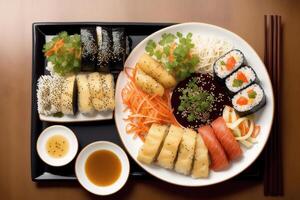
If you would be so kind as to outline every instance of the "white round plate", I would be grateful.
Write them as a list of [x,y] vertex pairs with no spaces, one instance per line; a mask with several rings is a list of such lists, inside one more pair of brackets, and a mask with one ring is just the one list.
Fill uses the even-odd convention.
[[[76,176],[79,182],[85,189],[94,194],[99,195],[109,195],[114,193],[121,189],[125,184],[128,178],[129,174],[130,167],[128,158],[125,152],[117,145],[113,143],[105,141],[97,141],[86,146],[79,154],[76,160],[75,166],[75,170]],[[99,150],[108,150],[113,152],[120,159],[121,165],[121,172],[120,176],[116,182],[111,185],[107,186],[98,186],[94,184],[90,181],[86,175],[85,168],[85,164],[88,157],[93,153]]]
[[232,42],[235,48],[239,49],[243,52],[248,63],[256,72],[258,77],[261,81],[261,84],[264,89],[266,95],[267,103],[260,111],[255,114],[255,120],[257,124],[261,125],[261,131],[258,137],[258,142],[249,149],[243,149],[243,158],[237,161],[231,162],[231,165],[229,169],[219,172],[210,171],[210,175],[208,178],[200,179],[196,179],[173,172],[154,165],[147,165],[140,163],[137,159],[138,152],[143,142],[138,138],[134,139],[132,135],[127,134],[125,130],[126,122],[122,119],[126,118],[129,112],[123,112],[125,108],[124,104],[122,102],[121,92],[123,88],[129,80],[127,78],[124,72],[120,73],[116,86],[116,98],[115,119],[118,131],[122,141],[128,152],[137,163],[148,172],[154,176],[160,179],[173,184],[185,186],[202,186],[209,185],[221,182],[231,178],[235,176],[247,168],[252,163],[253,163],[262,151],[267,141],[270,131],[273,119],[274,107],[274,100],[271,82],[265,67],[263,63],[255,51],[247,42],[237,35],[227,30],[220,27],[208,24],[198,23],[185,23],[181,24],[175,25],[159,30],[151,35],[138,44],[128,57],[125,63],[125,66],[134,67],[139,58],[145,51],[145,47],[148,40],[153,39],[154,41],[158,41],[163,33],[173,33],[180,32],[184,34],[190,32],[194,35],[202,35],[217,36]]
[[[78,141],[73,131],[68,128],[64,126],[59,125],[55,125],[47,128],[41,133],[37,141],[36,148],[37,146],[37,151],[39,156],[43,161],[49,165],[57,167],[59,166],[63,166],[67,164],[73,160],[77,153],[78,149]],[[51,137],[55,135],[61,135],[65,137],[69,143],[69,149],[66,155],[60,158],[54,158],[50,156],[47,152],[46,147],[47,140]]]

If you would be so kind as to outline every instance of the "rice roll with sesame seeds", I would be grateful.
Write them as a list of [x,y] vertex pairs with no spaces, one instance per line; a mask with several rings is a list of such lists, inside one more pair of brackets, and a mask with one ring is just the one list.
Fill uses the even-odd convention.
[[93,106],[97,111],[98,109],[97,102],[104,97],[104,93],[103,88],[101,82],[100,74],[97,72],[92,73],[88,74],[88,81],[89,89],[91,97],[91,99]]
[[113,71],[121,71],[123,68],[123,63],[125,59],[126,53],[126,39],[125,32],[124,28],[113,28],[112,31],[112,39],[113,43],[112,48],[112,56],[111,60],[112,62],[112,66],[111,66]]
[[225,81],[226,86],[230,93],[234,94],[238,92],[244,88],[255,82],[257,82],[257,77],[253,69],[249,66],[245,66],[243,67],[242,67],[235,72],[230,75]]
[[62,84],[61,101],[61,111],[63,114],[70,115],[74,115],[77,111],[77,87],[76,76],[74,75],[70,75],[66,77],[65,78]]
[[49,115],[53,114],[51,107],[51,102],[49,98],[50,92],[50,87],[52,79],[53,78],[49,75],[42,75],[44,76],[40,76],[37,82],[37,103],[38,113],[44,115]]
[[240,50],[236,49],[233,49],[225,54],[215,61],[213,68],[214,74],[218,80],[224,81],[226,78],[245,63],[245,59],[243,54]]
[[88,81],[87,76],[86,74],[78,74],[76,77],[78,88],[78,108],[80,113],[87,114],[92,113],[94,109],[92,104]]
[[103,93],[101,98],[94,98],[92,99],[92,103],[94,107],[97,111],[102,111],[113,110],[115,106],[114,91],[114,79],[112,74],[109,74],[99,73],[100,77],[100,83]]
[[107,28],[98,26],[96,28],[97,38],[98,50],[97,55],[97,59],[96,70],[100,72],[104,72],[106,73],[110,72],[110,60],[112,56],[112,41],[111,30]]
[[64,80],[65,79],[59,76],[53,76],[52,79],[50,86],[49,101],[50,99],[51,105],[51,110],[53,113],[57,113],[61,112],[61,103],[62,85]]
[[81,44],[81,71],[94,71],[96,66],[97,56],[97,38],[96,29],[92,27],[87,27],[85,28],[81,28],[80,32]]
[[235,95],[232,99],[232,104],[234,108],[240,116],[244,116],[246,115],[251,114],[257,111],[265,105],[266,101],[265,93],[260,85],[256,83],[254,83],[241,91]]

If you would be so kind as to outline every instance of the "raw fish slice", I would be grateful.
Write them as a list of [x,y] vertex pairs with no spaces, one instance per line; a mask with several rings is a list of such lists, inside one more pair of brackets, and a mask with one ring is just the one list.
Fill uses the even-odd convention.
[[205,144],[208,149],[210,157],[211,164],[210,166],[212,170],[218,171],[222,170],[229,166],[229,163],[225,153],[221,145],[217,139],[212,128],[208,125],[206,126],[200,127],[198,130],[199,134],[201,135],[203,140]]
[[225,120],[222,118],[224,117],[220,117],[213,121],[211,125],[217,138],[223,147],[226,153],[230,160],[233,160],[238,158],[242,156],[242,151],[239,144],[235,139],[231,131],[227,126]]

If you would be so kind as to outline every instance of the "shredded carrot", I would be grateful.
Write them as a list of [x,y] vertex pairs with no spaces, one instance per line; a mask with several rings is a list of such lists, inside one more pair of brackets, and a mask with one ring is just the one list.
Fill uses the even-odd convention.
[[133,133],[138,136],[143,140],[148,131],[153,123],[164,124],[171,124],[178,125],[178,124],[173,114],[170,103],[170,92],[166,90],[163,96],[153,95],[148,94],[139,89],[135,82],[136,68],[134,68],[131,75],[129,71],[131,69],[127,67],[125,69],[125,73],[129,78],[130,80],[127,84],[122,91],[122,97],[123,103],[130,109],[130,113],[127,119],[124,119],[128,122],[126,128],[127,133]]
[[176,47],[176,43],[173,43],[171,46],[169,56],[169,58],[168,58],[170,62],[173,62],[174,60],[174,51]]
[[239,126],[239,130],[240,128],[241,134],[242,136],[246,135],[246,134],[249,130],[248,120],[245,120],[247,121],[243,121]]
[[64,40],[62,39],[61,39],[57,41],[56,42],[51,49],[46,52],[45,51],[45,56],[51,56],[52,54],[57,52],[64,44]]
[[251,136],[251,137],[256,138],[260,131],[260,126],[259,125],[255,125],[255,127]]

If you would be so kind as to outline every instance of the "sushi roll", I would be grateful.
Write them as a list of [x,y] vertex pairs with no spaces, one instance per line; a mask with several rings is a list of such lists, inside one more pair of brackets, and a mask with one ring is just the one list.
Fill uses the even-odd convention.
[[97,37],[95,28],[81,28],[80,32],[81,36],[81,71],[94,71],[96,66],[97,54]]
[[112,64],[112,70],[117,71],[121,71],[123,68],[123,63],[125,59],[126,53],[126,41],[125,30],[122,28],[113,28],[112,31],[112,38],[113,42],[112,51],[112,60],[111,58]]
[[65,79],[59,76],[53,76],[52,79],[50,86],[49,101],[50,99],[51,105],[51,110],[53,113],[57,113],[61,112],[61,103],[62,85],[64,80]]
[[50,90],[50,86],[52,79],[53,78],[49,75],[42,75],[44,76],[40,76],[37,83],[37,103],[38,113],[44,115],[49,115],[53,114],[52,111],[51,106],[51,102],[49,98]]
[[245,60],[243,53],[240,50],[234,49],[225,54],[215,61],[213,67],[215,78],[216,76],[218,80],[224,81],[227,77],[244,64]]
[[266,102],[266,99],[265,94],[261,86],[256,83],[254,83],[241,91],[235,95],[232,99],[232,104],[234,108],[240,116],[243,116],[254,113],[264,106]]
[[90,92],[89,87],[88,79],[86,74],[80,74],[76,76],[76,77],[78,88],[78,108],[80,113],[87,114],[92,113],[94,109],[92,104],[92,100]]
[[106,73],[110,72],[110,60],[112,56],[112,39],[111,30],[103,27],[98,26],[96,27],[97,39],[98,48],[97,59],[96,70],[100,72],[104,72]]
[[225,84],[230,93],[234,94],[238,92],[244,88],[255,82],[257,82],[257,77],[253,69],[249,66],[245,66],[243,67],[242,67],[235,72],[230,75],[225,81]]
[[39,78],[37,86],[38,86],[37,94],[38,110],[39,113],[45,115],[50,115],[61,112],[61,101],[62,85],[64,80],[65,79],[59,76],[44,75]]
[[114,93],[114,79],[112,74],[108,74],[95,72],[88,75],[88,82],[91,99],[91,102],[95,110],[100,111],[98,112],[104,111],[113,110],[115,106]]
[[63,114],[70,115],[74,115],[77,111],[77,84],[75,75],[70,75],[64,79],[64,81],[62,84],[61,103],[61,111]]

